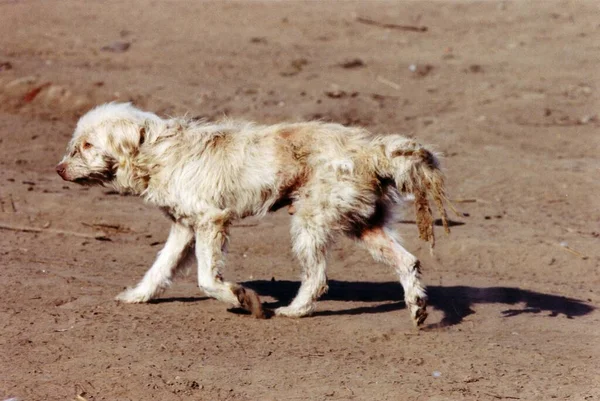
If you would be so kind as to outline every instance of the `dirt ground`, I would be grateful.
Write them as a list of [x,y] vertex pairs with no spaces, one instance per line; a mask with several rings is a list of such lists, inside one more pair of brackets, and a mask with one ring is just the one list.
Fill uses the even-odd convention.
[[[29,400],[600,400],[600,179],[600,7],[597,1],[375,2],[200,2],[136,1],[54,2],[0,0],[0,399]],[[116,196],[106,188],[85,188],[63,182],[54,171],[79,116],[91,106],[111,100],[127,100],[162,115],[187,114],[212,119],[225,115],[265,122],[321,119],[364,126],[380,133],[398,132],[413,136],[443,152],[450,193],[463,217],[456,217],[451,237],[439,236],[434,258],[418,237],[410,206],[397,224],[409,250],[422,260],[431,299],[431,313],[422,331],[413,328],[394,274],[349,241],[341,240],[331,249],[329,269],[330,288],[313,318],[256,320],[203,296],[196,286],[194,271],[179,279],[158,301],[145,305],[121,305],[112,300],[123,288],[135,284],[152,262],[167,235],[169,223],[160,212],[131,197]],[[233,229],[226,276],[258,290],[270,304],[288,303],[298,287],[299,268],[290,251],[286,211],[262,219],[239,221]]]

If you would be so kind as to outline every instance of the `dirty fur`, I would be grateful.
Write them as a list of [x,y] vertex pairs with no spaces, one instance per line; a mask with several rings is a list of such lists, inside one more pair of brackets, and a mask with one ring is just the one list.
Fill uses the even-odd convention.
[[403,196],[413,194],[419,237],[434,244],[432,201],[448,231],[444,199],[444,179],[437,156],[419,143],[399,135],[375,136],[364,129],[320,122],[289,123],[266,126],[231,120],[212,123],[182,118],[164,119],[126,104],[111,103],[94,108],[79,120],[65,156],[56,170],[65,180],[88,184],[110,185],[122,193],[138,195],[163,210],[172,220],[171,234],[155,262],[138,285],[120,294],[118,300],[130,303],[150,301],[168,287],[173,276],[193,249],[198,265],[198,285],[208,295],[234,306],[246,308],[258,317],[264,316],[258,295],[234,283],[225,281],[221,275],[232,221],[249,216],[261,216],[286,206],[291,215],[292,248],[303,269],[302,285],[292,304],[275,310],[276,315],[298,317],[313,313],[317,299],[326,289],[326,252],[335,235],[343,233],[366,247],[375,259],[394,267],[405,290],[405,300],[415,323],[423,323],[427,296],[417,268],[418,260],[401,246],[397,235],[391,226],[394,206]]

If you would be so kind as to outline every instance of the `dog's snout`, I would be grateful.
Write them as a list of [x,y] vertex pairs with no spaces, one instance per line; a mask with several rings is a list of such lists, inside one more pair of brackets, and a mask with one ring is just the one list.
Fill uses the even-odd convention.
[[65,163],[59,163],[56,167],[56,172],[60,175],[63,180],[67,180],[66,175],[66,167]]

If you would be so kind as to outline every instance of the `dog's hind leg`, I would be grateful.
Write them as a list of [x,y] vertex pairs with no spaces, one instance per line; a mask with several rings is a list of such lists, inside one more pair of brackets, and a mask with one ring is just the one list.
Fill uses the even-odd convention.
[[224,264],[226,248],[228,241],[228,236],[227,221],[221,221],[219,217],[215,217],[210,223],[205,223],[196,228],[196,242],[195,249],[198,265],[198,284],[201,290],[207,295],[216,299],[227,303],[234,307],[241,307],[251,312],[254,317],[261,318],[266,317],[257,293],[236,283],[224,281],[220,270]]
[[121,293],[115,298],[119,301],[127,303],[141,303],[149,301],[158,295],[166,288],[170,285],[173,276],[187,254],[194,236],[192,229],[179,223],[175,222],[171,227],[170,234],[164,247],[159,253],[157,258],[150,269],[146,273],[143,278],[136,286]]
[[418,326],[423,323],[427,316],[426,307],[427,298],[424,286],[420,283],[420,263],[418,259],[403,248],[397,239],[397,235],[392,229],[385,227],[376,227],[362,231],[360,239],[376,261],[382,262],[395,268],[404,289],[406,305],[410,312],[414,323]]
[[327,224],[319,224],[313,219],[306,219],[301,212],[294,216],[292,223],[292,231],[293,249],[303,268],[303,276],[301,286],[295,298],[289,306],[279,308],[274,311],[276,315],[292,317],[301,317],[311,314],[315,308],[317,299],[327,291],[326,262],[326,249],[330,235]]

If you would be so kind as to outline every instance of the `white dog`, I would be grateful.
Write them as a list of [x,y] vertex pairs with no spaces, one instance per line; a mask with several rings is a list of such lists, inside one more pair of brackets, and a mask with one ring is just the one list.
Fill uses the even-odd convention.
[[259,216],[287,206],[292,216],[293,249],[303,267],[303,278],[298,294],[290,305],[275,310],[276,315],[296,317],[308,315],[314,310],[316,301],[326,290],[326,250],[336,233],[343,233],[365,246],[375,259],[395,268],[405,292],[405,301],[415,324],[420,325],[426,318],[426,292],[420,281],[419,261],[402,247],[389,224],[393,206],[403,195],[414,194],[420,237],[433,242],[433,220],[427,197],[433,197],[447,230],[443,178],[435,155],[416,142],[398,135],[374,136],[363,129],[319,122],[295,123],[264,126],[232,121],[210,123],[184,119],[164,119],[126,104],[111,103],[94,108],[79,120],[67,154],[55,169],[63,179],[86,185],[109,184],[122,193],[136,194],[163,209],[173,222],[168,240],[154,263],[137,286],[120,294],[116,299],[129,303],[146,302],[156,297],[166,288],[188,254],[194,248],[198,266],[198,284],[207,295],[248,310],[258,317],[266,316],[255,291],[224,280],[221,274],[228,237],[228,227],[233,220],[250,216]]

